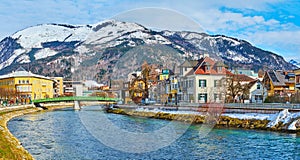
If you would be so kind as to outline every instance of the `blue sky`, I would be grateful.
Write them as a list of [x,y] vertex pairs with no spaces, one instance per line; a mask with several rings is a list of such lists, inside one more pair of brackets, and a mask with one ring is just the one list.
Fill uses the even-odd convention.
[[[211,34],[221,34],[246,40],[256,46],[265,50],[271,51],[283,56],[286,60],[294,59],[300,62],[300,13],[299,9],[300,5],[300,0],[205,0],[147,0],[143,1],[129,0],[42,0],[16,0],[14,1],[2,1],[0,5],[0,17],[1,21],[0,30],[0,37],[1,39],[12,34],[17,31],[25,28],[31,26],[44,23],[93,24],[114,17],[128,11],[148,7],[161,8],[174,11],[179,13],[200,26],[204,32]],[[173,23],[167,15],[161,14],[161,19],[168,19],[168,24]],[[143,19],[150,19],[151,14],[145,14]],[[179,29],[186,30],[185,26],[177,25]],[[184,19],[181,24],[185,24]],[[158,26],[150,26],[154,28]]]

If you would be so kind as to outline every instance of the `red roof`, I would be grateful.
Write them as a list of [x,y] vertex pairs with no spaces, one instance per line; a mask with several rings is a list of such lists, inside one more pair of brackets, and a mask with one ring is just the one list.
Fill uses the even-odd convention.
[[[215,61],[208,57],[205,57],[205,58],[202,62],[198,67],[194,73],[196,74],[207,75],[220,75],[233,74],[227,70],[224,66],[224,65],[222,66],[218,66],[218,62],[217,64]],[[217,70],[219,69],[217,68],[222,67],[222,70],[220,71]],[[209,66],[209,70],[206,70],[206,67]]]

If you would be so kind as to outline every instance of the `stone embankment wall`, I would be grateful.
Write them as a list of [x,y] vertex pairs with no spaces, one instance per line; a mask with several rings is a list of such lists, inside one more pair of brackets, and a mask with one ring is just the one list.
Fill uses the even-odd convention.
[[215,125],[215,127],[232,127],[236,128],[253,129],[267,130],[276,131],[280,131],[295,132],[300,135],[300,122],[296,125],[297,129],[292,131],[288,130],[288,128],[289,124],[279,123],[274,126],[270,127],[268,127],[270,120],[250,119],[242,119],[234,118],[227,116],[218,115],[208,117],[203,115],[187,114],[167,113],[161,112],[141,111],[137,111],[133,109],[126,109],[116,108],[112,109],[110,108],[106,110],[109,113],[121,114],[131,116],[135,116],[152,118],[168,120],[172,120],[188,122],[190,123],[197,124],[209,123]]

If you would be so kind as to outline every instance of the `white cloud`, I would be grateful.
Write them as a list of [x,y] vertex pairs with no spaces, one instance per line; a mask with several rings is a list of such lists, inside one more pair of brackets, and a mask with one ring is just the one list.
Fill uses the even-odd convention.
[[256,46],[262,47],[266,50],[272,51],[280,55],[284,56],[286,60],[294,59],[300,62],[300,57],[295,55],[297,55],[300,53],[300,30],[296,31],[269,31],[271,32],[259,31],[254,33],[250,33],[243,35],[242,34],[242,38],[248,39],[250,42]]

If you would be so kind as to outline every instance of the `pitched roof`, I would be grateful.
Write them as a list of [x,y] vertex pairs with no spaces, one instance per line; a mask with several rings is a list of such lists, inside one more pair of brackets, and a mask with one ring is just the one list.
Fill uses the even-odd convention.
[[237,80],[245,82],[250,82],[256,80],[244,74],[237,74],[234,78],[234,80]]
[[296,82],[294,80],[290,80],[287,75],[286,75],[281,71],[277,71],[271,70],[273,71],[268,71],[267,74],[270,79],[272,82],[274,86],[286,86],[286,83],[292,83]]
[[250,84],[247,84],[251,87],[256,84],[258,83],[256,82],[261,82],[257,79],[254,80],[248,83]]
[[187,60],[183,62],[180,66],[181,67],[187,67],[192,68],[190,67],[195,67],[204,59],[202,58],[198,60]]
[[186,75],[186,76],[193,75],[194,73],[197,69],[200,64],[203,63],[204,59],[205,58],[202,58],[198,60],[187,60],[181,65],[179,66],[181,67],[185,67],[192,68]]
[[[203,74],[208,75],[224,75],[228,73],[227,69],[225,68],[225,64],[221,62],[216,62],[210,58],[209,57],[205,57],[202,63],[199,65],[194,73],[196,74],[205,75]],[[207,72],[205,66],[210,66],[210,70],[208,71]],[[222,70],[220,71],[218,71],[218,67],[222,67]]]

